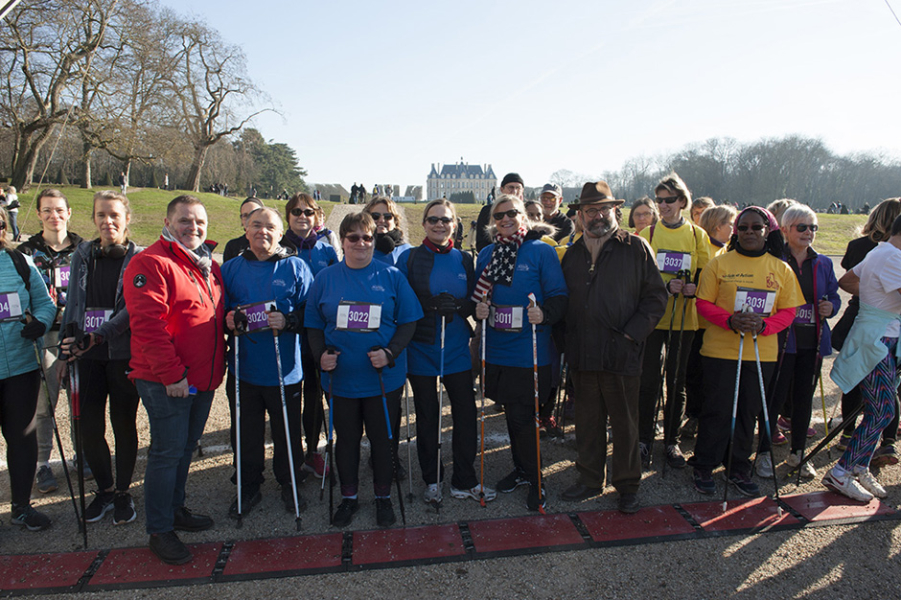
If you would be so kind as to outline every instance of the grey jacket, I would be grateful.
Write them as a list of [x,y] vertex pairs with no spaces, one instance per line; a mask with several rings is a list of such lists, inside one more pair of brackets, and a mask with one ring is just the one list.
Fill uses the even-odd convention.
[[[120,271],[116,291],[114,311],[112,317],[97,329],[95,334],[102,336],[108,344],[110,360],[130,359],[130,334],[129,318],[123,294],[123,276],[126,268],[132,257],[143,249],[129,241],[127,252]],[[61,322],[61,331],[64,332],[67,324],[73,321],[82,331],[86,310],[86,291],[88,267],[89,263],[93,259],[91,255],[94,245],[94,241],[86,241],[79,245],[72,256],[70,280],[67,303]]]

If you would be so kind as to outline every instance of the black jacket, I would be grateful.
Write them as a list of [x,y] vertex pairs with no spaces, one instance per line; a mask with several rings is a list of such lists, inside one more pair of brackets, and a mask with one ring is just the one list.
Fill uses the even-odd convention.
[[[663,315],[667,302],[667,294],[653,254],[649,246],[637,236],[620,229],[614,233],[601,250],[596,264],[592,265],[590,253],[582,237],[565,252],[562,267],[569,293],[569,301],[566,316],[565,352],[568,364],[576,370],[603,371],[626,376],[637,376],[641,374],[644,343]],[[625,338],[627,333],[633,340]]]

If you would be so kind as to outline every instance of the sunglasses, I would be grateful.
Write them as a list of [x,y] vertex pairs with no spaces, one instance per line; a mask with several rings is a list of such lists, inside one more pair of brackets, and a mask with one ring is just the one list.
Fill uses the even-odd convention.
[[434,225],[440,222],[446,225],[452,223],[454,220],[449,217],[443,217],[431,216],[426,218],[426,220],[429,224]]
[[745,232],[749,230],[756,232],[762,231],[766,227],[761,224],[756,224],[752,225],[740,225],[735,228],[741,232]]
[[681,197],[675,196],[673,197],[665,197],[667,198],[659,197],[655,197],[656,203],[660,204],[665,202],[667,204],[671,204],[675,203],[680,200]]
[[365,243],[371,243],[374,239],[372,235],[366,234],[363,235],[359,234],[349,234],[345,236],[346,240],[353,244],[357,243],[361,240]]
[[309,217],[315,216],[316,212],[314,209],[306,208],[308,209],[295,208],[290,211],[292,216],[299,217],[303,215]]
[[795,229],[799,232],[804,232],[809,229],[812,233],[818,231],[818,225],[814,224],[804,224],[802,223],[794,225]]
[[387,213],[372,212],[370,214],[373,220],[377,221],[383,218],[387,221],[391,221],[394,217],[391,213]]
[[511,209],[511,210],[495,212],[492,216],[493,216],[494,220],[498,221],[502,220],[505,216],[513,219],[517,217],[521,212],[515,209]]

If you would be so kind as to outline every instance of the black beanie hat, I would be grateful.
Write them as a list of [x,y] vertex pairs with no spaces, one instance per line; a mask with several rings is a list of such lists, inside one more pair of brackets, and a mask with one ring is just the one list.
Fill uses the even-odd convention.
[[500,184],[502,188],[509,183],[518,183],[524,186],[524,181],[518,173],[507,173]]

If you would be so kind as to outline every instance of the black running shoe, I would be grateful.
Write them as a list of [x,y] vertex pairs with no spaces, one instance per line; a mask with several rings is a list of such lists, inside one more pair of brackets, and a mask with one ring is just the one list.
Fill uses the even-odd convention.
[[114,509],[115,492],[108,492],[94,491],[95,497],[85,510],[84,515],[86,522],[91,523],[100,521],[106,514]]
[[347,526],[353,521],[353,516],[357,511],[359,507],[358,499],[352,498],[344,498],[332,517],[331,524],[336,527],[342,528]]
[[[253,495],[242,495],[241,517],[245,516],[251,512],[253,508],[261,502],[262,496],[260,491],[256,491]],[[229,508],[229,518],[236,519],[238,518],[238,505],[237,496]]]
[[390,498],[376,498],[375,502],[376,506],[376,521],[378,526],[383,527],[389,527],[396,523],[396,518]]
[[[294,498],[293,489],[290,485],[281,486],[281,498],[285,508],[288,513],[295,514]],[[307,507],[307,503],[298,490],[298,513],[303,512]]]
[[136,513],[132,496],[127,492],[116,492],[114,501],[113,518],[114,525],[120,525],[133,522],[136,518]]
[[512,492],[518,487],[530,483],[519,471],[515,470],[509,474],[498,482],[496,486],[496,490],[501,492],[508,493]]
[[11,522],[13,525],[25,527],[30,531],[40,531],[49,528],[52,523],[49,517],[33,508],[30,504],[19,506],[13,504]]

